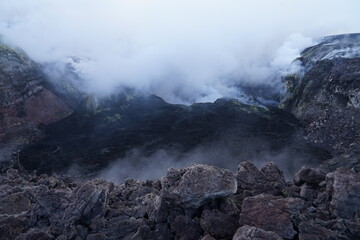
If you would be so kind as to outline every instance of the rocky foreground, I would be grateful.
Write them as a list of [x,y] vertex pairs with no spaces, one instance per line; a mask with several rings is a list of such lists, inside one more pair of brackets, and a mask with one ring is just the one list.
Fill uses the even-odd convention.
[[130,179],[119,185],[100,179],[86,181],[58,175],[52,176],[23,174],[14,169],[10,169],[0,177],[0,239],[78,239],[94,240],[113,239],[199,239],[205,240],[222,239],[244,240],[249,239],[299,239],[303,240],[326,239],[360,239],[360,175],[347,168],[340,168],[333,172],[325,173],[321,169],[304,167],[295,174],[293,181],[286,181],[282,172],[272,161],[259,169],[250,162],[241,162],[235,174],[229,170],[205,165],[196,165],[183,169],[169,169],[166,176],[157,181],[139,181]]

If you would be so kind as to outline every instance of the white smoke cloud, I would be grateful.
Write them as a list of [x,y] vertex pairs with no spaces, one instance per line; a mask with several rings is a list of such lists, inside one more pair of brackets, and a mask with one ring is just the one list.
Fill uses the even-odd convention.
[[127,85],[159,95],[172,102],[212,101],[219,97],[237,95],[236,85],[243,82],[259,83],[275,81],[271,76],[275,71],[287,69],[290,62],[299,55],[300,50],[314,43],[311,39],[325,35],[353,32],[360,32],[360,2],[356,0],[306,0],[300,1],[278,0],[196,0],[32,0],[0,0],[0,33],[8,41],[24,49],[32,58],[41,63],[58,61],[64,62],[70,55],[92,60],[84,63],[80,66],[82,75],[86,78],[88,91],[107,94],[117,85]]

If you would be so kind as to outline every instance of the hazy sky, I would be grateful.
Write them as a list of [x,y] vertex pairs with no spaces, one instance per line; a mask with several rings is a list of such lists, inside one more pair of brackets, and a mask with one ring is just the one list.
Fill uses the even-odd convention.
[[176,0],[9,0],[0,0],[0,33],[7,41],[24,49],[35,60],[42,63],[55,61],[66,62],[69,56],[78,56],[88,60],[78,66],[80,72],[87,82],[87,90],[99,93],[109,93],[116,85],[124,84],[157,94],[172,102],[212,101],[221,96],[236,96],[237,91],[233,86],[240,82],[269,82],[273,73],[287,68],[292,59],[298,56],[302,49],[314,43],[316,37],[327,35],[354,32],[360,32],[360,0],[335,1],[331,0],[303,0],[299,1],[285,0]]

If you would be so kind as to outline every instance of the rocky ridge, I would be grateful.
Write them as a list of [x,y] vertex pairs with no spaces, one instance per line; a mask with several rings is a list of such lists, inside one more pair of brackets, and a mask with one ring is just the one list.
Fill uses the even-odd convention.
[[342,167],[328,174],[317,168],[303,167],[295,176],[293,181],[286,182],[282,171],[272,162],[265,164],[260,170],[250,162],[242,162],[235,173],[225,169],[204,165],[194,165],[184,169],[169,169],[167,175],[159,180],[149,181],[141,181],[130,179],[119,185],[100,179],[86,181],[59,175],[50,176],[44,175],[37,176],[21,173],[14,169],[7,170],[6,174],[0,176],[0,234],[3,239],[77,239],[190,239],[228,239],[239,240],[262,239],[298,239],[303,240],[324,239],[357,239],[360,235],[360,174]]
[[288,87],[288,95],[283,104],[284,108],[294,114],[306,130],[305,138],[313,145],[326,149],[332,154],[333,158],[324,165],[330,170],[334,170],[338,167],[343,166],[354,168],[358,171],[360,170],[359,160],[360,156],[360,58],[360,34],[348,34],[328,37],[327,37],[317,45],[305,49],[298,60],[304,68],[297,74],[288,76],[285,80]]

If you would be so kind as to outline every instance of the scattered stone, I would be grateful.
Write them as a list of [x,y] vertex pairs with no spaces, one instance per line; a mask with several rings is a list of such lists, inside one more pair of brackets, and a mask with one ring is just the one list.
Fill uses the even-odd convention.
[[232,239],[235,240],[258,240],[262,239],[271,240],[281,240],[284,239],[280,237],[280,236],[273,232],[269,231],[265,231],[259,228],[249,226],[245,225],[238,229]]

